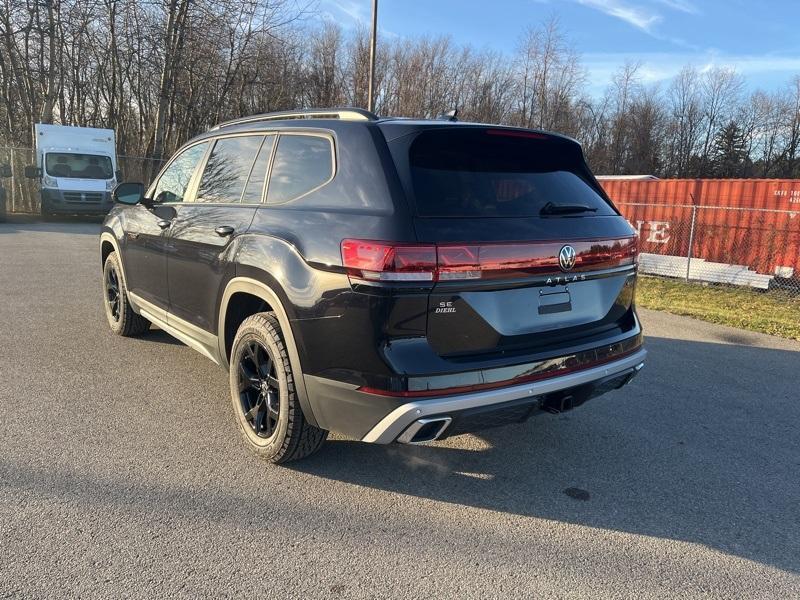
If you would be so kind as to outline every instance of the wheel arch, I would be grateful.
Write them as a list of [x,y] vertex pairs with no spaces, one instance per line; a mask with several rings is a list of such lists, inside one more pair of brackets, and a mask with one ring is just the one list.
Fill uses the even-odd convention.
[[128,289],[123,258],[120,250],[118,241],[112,233],[108,231],[103,231],[100,236],[101,266],[102,270],[105,266],[105,261],[112,251],[117,254],[122,278],[126,288]]
[[[264,302],[260,309],[272,311],[279,322],[294,376],[295,390],[306,418],[314,427],[319,427],[318,422],[313,413],[304,380],[301,362],[289,319],[280,297],[272,288],[260,281],[247,277],[234,277],[227,283],[221,299],[218,320],[218,335],[219,355],[226,369],[230,369],[230,347],[228,343],[229,331],[228,313],[230,308],[238,305],[242,298],[253,298]],[[253,303],[253,311],[258,312],[257,303]]]

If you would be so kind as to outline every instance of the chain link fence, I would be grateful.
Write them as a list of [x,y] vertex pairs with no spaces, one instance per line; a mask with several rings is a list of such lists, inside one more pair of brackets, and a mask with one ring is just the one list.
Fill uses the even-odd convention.
[[681,278],[687,280],[743,286],[764,290],[781,289],[800,296],[800,205],[797,211],[772,209],[681,204],[616,203],[619,209],[637,231],[640,239],[640,272],[647,274]]
[[[10,178],[0,179],[0,185],[6,189],[6,207],[8,212],[25,213],[38,213],[40,209],[39,181],[32,179],[27,179],[24,175],[25,166],[36,165],[35,151],[30,148],[6,147],[0,146],[0,165],[5,164],[10,165],[12,174]],[[139,181],[147,183],[155,176],[166,161],[146,157],[117,155],[117,169],[121,170],[125,181]]]

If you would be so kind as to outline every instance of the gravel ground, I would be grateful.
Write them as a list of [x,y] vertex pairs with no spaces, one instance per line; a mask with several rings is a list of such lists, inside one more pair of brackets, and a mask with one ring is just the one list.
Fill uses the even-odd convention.
[[423,447],[374,447],[335,437],[317,456],[289,467],[272,467],[249,454],[239,440],[228,399],[226,374],[200,355],[155,329],[140,339],[121,339],[110,334],[102,311],[96,223],[10,221],[0,231],[0,597],[195,597],[199,596],[539,598],[552,597],[800,597],[800,375],[800,344],[660,313],[642,311],[650,353],[647,367],[630,386],[559,417],[545,416],[527,423]]

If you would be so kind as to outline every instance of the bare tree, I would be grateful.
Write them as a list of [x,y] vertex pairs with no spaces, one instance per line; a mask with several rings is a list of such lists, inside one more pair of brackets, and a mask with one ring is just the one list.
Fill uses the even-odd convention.
[[517,93],[517,115],[514,121],[523,126],[545,129],[568,130],[573,128],[575,121],[571,110],[576,96],[585,82],[585,72],[581,66],[577,52],[570,46],[561,30],[557,19],[551,18],[540,27],[528,28],[519,42],[516,61]]
[[[40,121],[115,128],[120,153],[163,159],[189,138],[221,120],[245,114],[309,106],[366,105],[369,35],[364,27],[349,31],[327,21],[317,25],[299,20],[309,9],[297,0],[0,0],[0,146],[31,146],[32,125]],[[581,140],[589,163],[599,173],[651,173],[662,176],[691,177],[710,175],[714,158],[738,156],[742,147],[747,159],[724,161],[726,171],[742,176],[800,177],[800,74],[783,91],[743,93],[744,79],[729,68],[718,67],[701,72],[688,65],[662,89],[642,85],[640,65],[631,62],[620,67],[603,95],[590,95],[582,62],[556,18],[523,29],[513,56],[456,43],[448,37],[383,37],[378,50],[376,73],[376,110],[382,114],[430,118],[457,107],[463,119],[556,130]],[[133,170],[147,178],[161,163],[149,159]]]
[[612,123],[610,128],[611,140],[609,161],[613,173],[624,173],[624,165],[630,150],[629,140],[632,126],[630,110],[638,95],[641,91],[641,85],[638,74],[641,65],[637,62],[628,62],[617,71],[607,92],[610,100],[609,104],[613,107]]
[[715,137],[723,124],[728,122],[732,117],[744,85],[743,79],[733,69],[725,67],[713,67],[704,73],[700,84],[703,106],[704,128],[700,158],[700,173],[704,172],[708,167],[710,155]]
[[688,177],[692,157],[698,146],[703,115],[702,110],[702,101],[699,82],[699,74],[693,66],[685,66],[672,81],[667,89],[666,100],[669,113],[669,121],[666,132],[668,173],[673,176],[680,177]]

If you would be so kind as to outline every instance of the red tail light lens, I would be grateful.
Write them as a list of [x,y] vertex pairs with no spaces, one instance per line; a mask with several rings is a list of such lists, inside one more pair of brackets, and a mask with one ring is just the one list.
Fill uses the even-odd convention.
[[361,279],[377,281],[412,281],[423,282],[492,279],[547,274],[563,271],[558,256],[567,244],[575,250],[575,263],[567,272],[597,270],[635,264],[638,254],[636,237],[609,240],[581,240],[566,244],[558,242],[529,243],[414,245],[358,240],[343,240],[342,245],[342,258],[349,275]]
[[349,275],[366,280],[383,281],[434,281],[436,268],[436,246],[412,245],[399,245],[370,241],[345,239],[341,245],[343,264],[347,269]]
[[445,281],[450,280],[480,279],[482,267],[480,260],[481,247],[477,245],[465,245],[449,246],[439,246],[437,250],[438,262],[438,279]]

